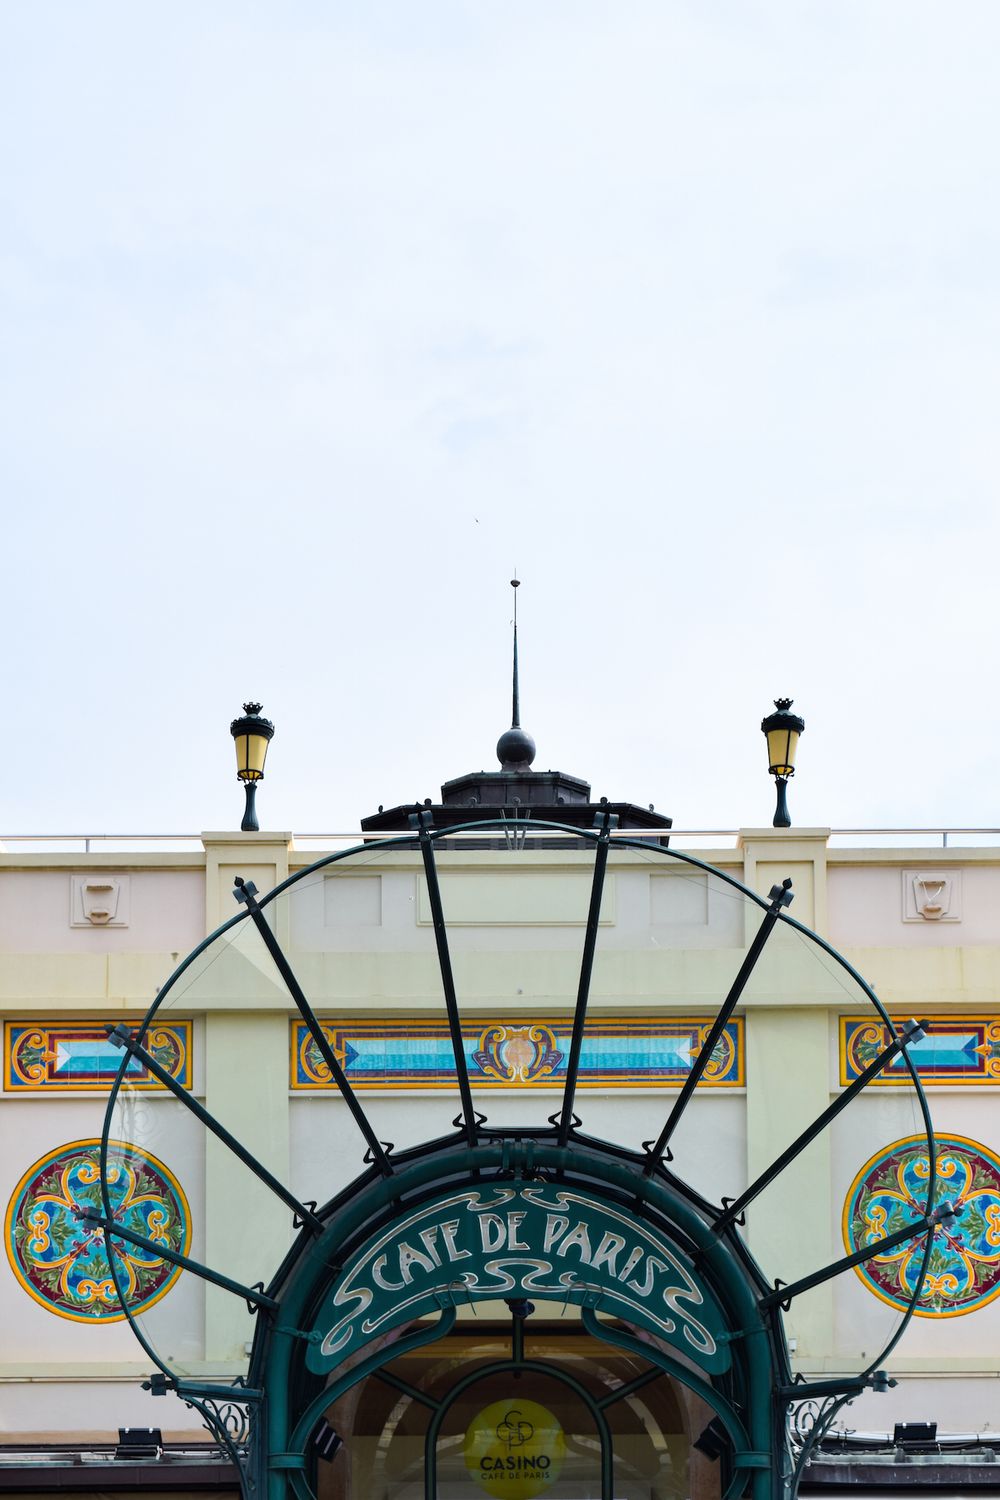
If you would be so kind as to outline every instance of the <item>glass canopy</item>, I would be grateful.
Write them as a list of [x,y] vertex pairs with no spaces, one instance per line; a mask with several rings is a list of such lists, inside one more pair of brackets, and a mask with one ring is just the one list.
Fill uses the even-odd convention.
[[[238,879],[233,917],[178,966],[137,1028],[116,1028],[123,1059],[104,1123],[101,1221],[120,1302],[156,1370],[152,1384],[194,1404],[240,1464],[244,1485],[307,1497],[341,1493],[316,1477],[328,1415],[361,1378],[396,1384],[390,1415],[401,1446],[387,1459],[358,1417],[355,1452],[385,1476],[385,1494],[466,1493],[446,1483],[474,1408],[488,1411],[523,1340],[528,1306],[543,1349],[562,1347],[554,1318],[569,1316],[581,1340],[607,1341],[605,1385],[593,1390],[576,1459],[549,1494],[632,1495],[605,1449],[634,1451],[634,1465],[668,1463],[671,1440],[628,1417],[621,1441],[601,1438],[602,1406],[617,1390],[664,1372],[702,1403],[721,1456],[715,1493],[775,1495],[794,1489],[808,1446],[852,1394],[883,1381],[880,1369],[919,1301],[928,1258],[948,1211],[936,1203],[936,1156],[929,1112],[907,1049],[922,1033],[890,1017],[852,966],[792,916],[790,880],[763,894],[655,839],[621,837],[608,817],[591,832],[514,819],[435,831],[427,816],[410,832],[322,858],[268,893]],[[344,1295],[344,1276],[409,1214],[426,1216],[376,1275],[401,1288],[460,1242],[438,1205],[487,1189],[521,1205],[507,1217],[505,1251],[529,1250],[531,1204],[547,1211],[545,1236],[567,1236],[545,1247],[562,1280],[507,1267],[509,1285],[442,1278],[384,1314],[379,1334],[321,1362],[323,1300]],[[845,1164],[865,1159],[873,1137],[916,1139],[921,1168],[891,1213],[873,1199],[861,1233],[843,1221]],[[689,1277],[669,1323],[644,1320],[626,1252]],[[510,1328],[510,1360],[482,1357],[483,1389],[454,1406],[441,1393],[476,1316],[484,1349]],[[185,1210],[118,1213],[123,1181],[138,1204],[148,1163],[168,1167]],[[171,1075],[162,1038],[179,1017],[197,1027],[201,1064],[189,1088]],[[869,1030],[851,1083],[832,1073],[831,1018],[847,1014]],[[853,1353],[835,1380],[797,1380],[791,1352],[821,1340]],[[545,1412],[563,1411],[570,1365],[553,1355],[538,1379]],[[416,1404],[438,1402],[425,1464],[413,1418],[397,1409],[401,1381]],[[558,1206],[572,1200],[627,1227],[623,1233],[573,1228]],[[765,1044],[788,1087],[748,1088]],[[162,1083],[156,1092],[129,1084],[136,1058]],[[702,1323],[724,1354],[715,1369],[698,1349]],[[436,1339],[449,1341],[451,1364],[427,1364]],[[892,1268],[875,1287],[860,1274],[872,1265]],[[603,1454],[585,1482],[587,1444]],[[895,1088],[871,1091],[871,1080],[891,1074]],[[707,1462],[695,1442],[685,1463]],[[633,1231],[646,1249],[623,1248]]]

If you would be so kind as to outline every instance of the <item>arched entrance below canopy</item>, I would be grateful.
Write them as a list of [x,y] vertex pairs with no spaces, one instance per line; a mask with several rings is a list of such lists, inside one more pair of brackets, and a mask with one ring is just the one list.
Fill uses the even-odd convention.
[[321,1418],[344,1440],[331,1462],[317,1461],[314,1485],[317,1500],[356,1500],[360,1496],[393,1496],[400,1500],[424,1500],[427,1493],[446,1497],[514,1494],[600,1498],[604,1477],[621,1500],[716,1499],[721,1493],[721,1464],[693,1446],[716,1414],[692,1389],[641,1354],[610,1345],[586,1329],[579,1308],[540,1303],[525,1317],[529,1304],[523,1303],[483,1305],[477,1318],[464,1318],[438,1341],[392,1359],[329,1406]]

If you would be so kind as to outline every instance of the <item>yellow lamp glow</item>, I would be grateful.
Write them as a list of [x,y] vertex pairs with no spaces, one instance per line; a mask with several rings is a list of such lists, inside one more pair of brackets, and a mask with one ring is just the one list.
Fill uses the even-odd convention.
[[785,783],[794,774],[796,750],[799,738],[805,728],[804,720],[789,711],[794,700],[780,697],[775,703],[775,712],[762,720],[761,729],[767,738],[769,771],[777,780],[777,806],[773,822],[775,827],[790,827],[785,788]]
[[249,702],[244,704],[244,716],[231,722],[230,731],[233,737],[236,751],[238,779],[246,785],[246,808],[241,826],[242,831],[259,831],[255,809],[255,797],[256,783],[263,779],[265,760],[269,743],[274,733],[274,724],[261,716],[261,703]]

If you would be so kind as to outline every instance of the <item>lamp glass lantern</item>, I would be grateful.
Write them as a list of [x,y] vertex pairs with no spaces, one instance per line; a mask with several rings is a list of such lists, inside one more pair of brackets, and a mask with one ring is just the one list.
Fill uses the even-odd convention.
[[777,802],[773,823],[774,827],[789,827],[791,823],[787,805],[786,788],[787,780],[794,775],[796,750],[799,738],[805,727],[804,720],[790,712],[793,699],[781,698],[774,700],[776,711],[762,720],[761,729],[767,738],[769,772],[776,778]]
[[246,803],[241,831],[259,832],[255,806],[256,785],[263,777],[268,745],[274,733],[274,724],[261,716],[261,703],[249,702],[243,705],[245,715],[232,721],[230,729],[235,745],[238,779],[245,785]]

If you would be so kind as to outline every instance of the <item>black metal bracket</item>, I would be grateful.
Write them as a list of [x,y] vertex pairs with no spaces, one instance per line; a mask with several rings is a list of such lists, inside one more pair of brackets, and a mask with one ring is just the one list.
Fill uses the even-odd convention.
[[[371,1148],[368,1148],[364,1154],[363,1161],[365,1165],[371,1165],[375,1163],[377,1159]],[[379,1142],[387,1157],[391,1153],[394,1148],[394,1142]]]
[[869,1375],[851,1380],[831,1380],[811,1382],[798,1377],[792,1385],[784,1385],[776,1388],[776,1396],[787,1402],[795,1402],[835,1396],[854,1397],[869,1389],[875,1392],[884,1392],[897,1385],[896,1379],[889,1377],[885,1370],[876,1370]]
[[318,1330],[306,1331],[286,1325],[276,1325],[273,1333],[282,1335],[311,1344],[317,1344],[322,1342],[323,1334]]
[[[669,1163],[674,1159],[673,1154],[669,1146],[664,1145],[658,1154],[658,1161]],[[646,1141],[642,1142],[642,1150],[648,1156],[652,1155],[654,1147],[659,1144],[651,1139]]]
[[263,1390],[247,1386],[241,1376],[231,1385],[191,1381],[185,1379],[167,1375],[161,1372],[155,1372],[146,1380],[141,1383],[141,1388],[155,1396],[161,1396],[171,1392],[184,1396],[203,1396],[250,1404],[262,1401],[265,1394]]

